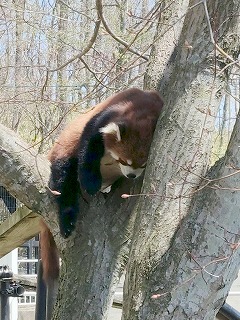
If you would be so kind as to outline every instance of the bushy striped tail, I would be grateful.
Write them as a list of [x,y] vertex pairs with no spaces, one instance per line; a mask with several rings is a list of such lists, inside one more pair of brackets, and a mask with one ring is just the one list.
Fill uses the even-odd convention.
[[47,284],[59,278],[59,256],[57,248],[52,234],[43,219],[42,219],[40,223],[41,224],[40,241],[41,256],[43,269],[43,279],[45,282]]

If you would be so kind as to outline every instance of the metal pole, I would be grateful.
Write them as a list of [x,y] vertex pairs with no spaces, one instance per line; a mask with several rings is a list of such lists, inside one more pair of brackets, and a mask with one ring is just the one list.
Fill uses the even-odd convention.
[[229,304],[225,303],[221,308],[219,311],[219,313],[227,318],[227,319],[232,320],[240,320],[240,312],[239,312],[231,306]]
[[0,320],[10,320],[10,309],[8,297],[19,297],[23,295],[24,291],[24,287],[20,285],[15,281],[12,279],[13,275],[12,271],[10,271],[8,266],[4,265],[6,266],[0,266],[0,310],[1,316]]
[[[0,298],[1,304],[1,320],[10,320],[10,308],[9,303],[8,296],[4,294],[1,294],[1,300]],[[7,286],[9,286],[9,283],[5,282],[6,281],[1,281],[1,293],[4,292],[6,292]]]

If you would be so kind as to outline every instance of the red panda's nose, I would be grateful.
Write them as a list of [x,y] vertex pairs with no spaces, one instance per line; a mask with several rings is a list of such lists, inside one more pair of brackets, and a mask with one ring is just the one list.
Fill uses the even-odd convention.
[[135,179],[136,177],[137,176],[133,173],[129,173],[128,175],[127,173],[127,178],[131,179]]

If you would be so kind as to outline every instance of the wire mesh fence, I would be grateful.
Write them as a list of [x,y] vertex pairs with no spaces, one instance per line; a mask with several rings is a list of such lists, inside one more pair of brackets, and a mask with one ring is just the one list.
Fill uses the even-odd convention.
[[20,206],[20,202],[7,191],[6,188],[0,185],[0,223],[1,223],[7,219],[12,213],[16,211],[16,209]]

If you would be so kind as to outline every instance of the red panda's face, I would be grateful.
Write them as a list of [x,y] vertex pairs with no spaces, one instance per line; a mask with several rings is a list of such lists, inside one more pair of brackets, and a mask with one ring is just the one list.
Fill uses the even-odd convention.
[[99,130],[103,133],[105,147],[106,151],[118,162],[122,174],[128,178],[134,179],[140,176],[144,170],[146,165],[147,160],[152,139],[153,131],[149,126],[143,126],[142,127],[143,123],[139,123],[134,126],[128,126],[122,123],[118,124],[112,122]]

